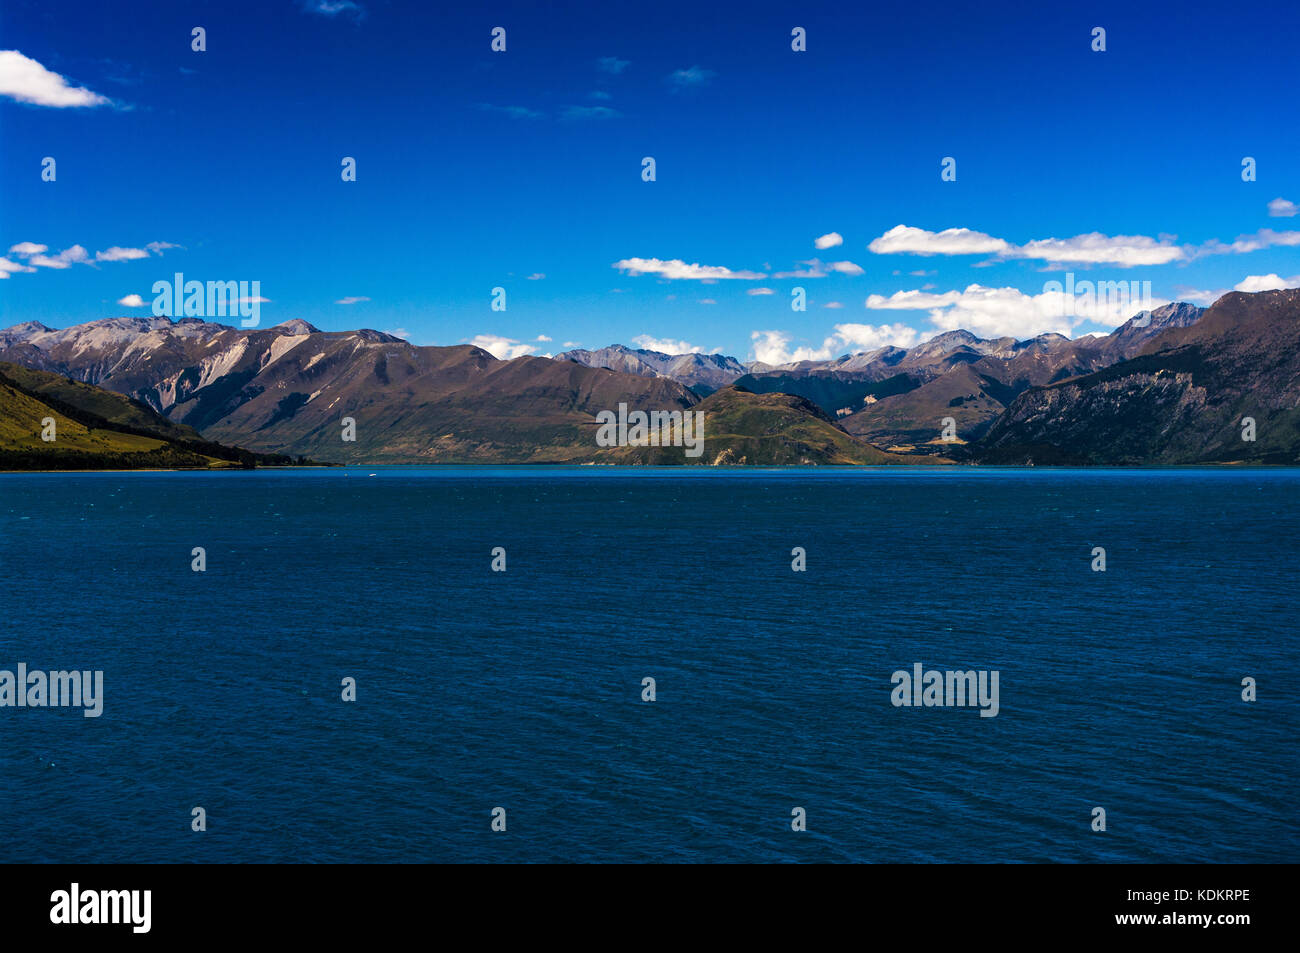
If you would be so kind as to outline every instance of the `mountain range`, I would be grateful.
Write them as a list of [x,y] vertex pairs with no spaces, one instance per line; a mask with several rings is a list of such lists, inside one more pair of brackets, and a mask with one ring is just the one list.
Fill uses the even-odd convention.
[[[672,354],[620,346],[501,361],[475,346],[423,347],[375,330],[324,332],[299,319],[264,329],[240,329],[195,318],[110,318],[56,331],[34,320],[0,331],[0,360],[126,396],[160,418],[216,443],[337,463],[612,463],[787,464],[939,462],[1008,463],[1086,463],[1295,462],[1299,457],[1300,290],[1227,294],[1207,310],[1182,302],[1138,314],[1107,336],[982,339],[964,330],[947,331],[909,349],[887,347],[828,360],[771,365],[714,354]],[[706,453],[686,460],[680,448],[597,447],[596,414],[622,404],[633,410],[698,411],[706,413]],[[1256,440],[1233,437],[1243,416],[1255,420]],[[944,418],[952,418],[956,440],[941,436]]]

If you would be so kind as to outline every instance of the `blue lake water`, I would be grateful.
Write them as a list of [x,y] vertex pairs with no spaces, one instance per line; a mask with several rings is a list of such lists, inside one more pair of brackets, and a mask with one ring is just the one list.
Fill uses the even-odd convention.
[[[1295,789],[1300,712],[1297,566],[1300,562],[1300,470],[639,470],[583,468],[369,468],[221,473],[0,474],[0,668],[103,670],[104,714],[91,719],[72,709],[0,708],[0,861],[975,861],[1300,861],[1300,802]],[[893,706],[891,673],[924,667],[1000,672],[1000,712]],[[192,807],[206,809],[208,831],[191,832]],[[792,547],[807,550],[807,572],[791,571]],[[1258,679],[1258,702],[1241,700],[1245,676]],[[356,678],[357,702],[340,700],[342,678]],[[191,571],[193,547],[206,548],[207,572]],[[791,831],[793,807],[807,810],[807,832]],[[1106,808],[1107,831],[1090,830],[1094,806]],[[489,829],[495,806],[507,810],[506,832]],[[490,571],[495,546],[506,548],[507,571]],[[1093,547],[1106,548],[1107,571],[1092,572]],[[657,679],[657,700],[641,701],[644,677]]]

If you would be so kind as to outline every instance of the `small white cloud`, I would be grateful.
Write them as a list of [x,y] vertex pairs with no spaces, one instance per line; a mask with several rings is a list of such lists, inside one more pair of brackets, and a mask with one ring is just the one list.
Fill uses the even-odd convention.
[[798,268],[792,271],[774,273],[772,277],[777,279],[800,278],[823,278],[829,274],[827,267],[818,259],[798,262],[805,268]]
[[679,259],[670,260],[631,258],[615,262],[612,266],[632,276],[655,274],[667,279],[713,280],[726,279],[757,280],[768,276],[761,273],[750,271],[733,271],[725,267],[686,263]]
[[302,7],[304,11],[331,18],[343,15],[350,16],[358,20],[363,19],[365,12],[364,8],[353,0],[302,0]]
[[1195,257],[1220,254],[1244,254],[1272,247],[1294,247],[1300,245],[1300,231],[1286,231],[1280,232],[1265,228],[1253,234],[1240,236],[1230,244],[1215,240],[1207,242],[1195,250]]
[[542,280],[546,278],[546,275],[543,273],[534,273],[528,276],[527,280],[533,281],[538,280]]
[[36,266],[57,269],[65,269],[74,263],[85,263],[89,261],[90,257],[86,249],[79,245],[73,245],[55,256],[35,255],[29,258],[29,263]]
[[28,265],[12,261],[8,258],[0,257],[0,279],[7,279],[12,272],[33,272],[37,269]]
[[855,323],[835,324],[834,332],[825,338],[820,347],[804,346],[790,349],[791,336],[788,332],[777,330],[752,332],[751,338],[754,342],[754,358],[764,363],[777,365],[810,360],[826,360],[843,353],[875,350],[887,346],[907,348],[917,344],[922,336],[920,331],[901,323],[875,326]]
[[822,250],[840,245],[844,242],[842,236],[836,232],[830,232],[815,239],[814,245],[817,249]]
[[1271,217],[1293,217],[1300,213],[1300,207],[1293,202],[1280,197],[1278,197],[1268,203],[1268,212]]
[[826,303],[823,307],[829,309],[841,309],[845,306],[841,302],[835,301],[831,301]]
[[777,330],[752,331],[751,339],[754,343],[753,348],[754,359],[763,363],[777,365],[806,360],[828,360],[832,355],[830,347],[824,346],[819,349],[803,346],[791,350],[789,346],[792,338],[788,332]]
[[640,349],[655,351],[671,355],[694,353],[703,353],[704,349],[684,341],[668,339],[659,339],[643,334],[633,338],[633,343]]
[[697,65],[688,68],[676,70],[667,77],[668,82],[674,91],[679,91],[701,87],[709,84],[716,75],[713,71],[701,67]]
[[1287,278],[1283,278],[1273,272],[1267,275],[1250,275],[1234,286],[1235,291],[1252,293],[1264,291],[1279,290],[1300,286],[1300,275]]
[[538,342],[551,342],[552,338],[544,334],[539,334],[535,340]]
[[339,299],[334,303],[341,305],[349,305],[357,303],[368,302],[372,299],[366,296],[347,296],[341,299]]
[[936,233],[919,228],[899,224],[868,244],[868,249],[877,254],[961,255],[970,254],[988,254],[1006,252],[1011,246],[1007,242],[984,233],[965,228],[950,228]]
[[127,307],[135,308],[144,307],[146,303],[140,294],[128,294],[117,301],[117,304]]
[[567,341],[562,343],[565,348],[571,348],[579,346],[581,342],[575,341]]
[[149,257],[149,251],[139,248],[125,248],[117,246],[113,246],[105,250],[95,253],[95,260],[111,262],[118,261],[137,260]]
[[411,334],[404,328],[400,327],[384,331],[384,333],[409,341]]
[[919,342],[922,333],[916,329],[901,323],[889,325],[884,324],[876,326],[856,323],[847,323],[835,325],[835,338],[842,344],[837,350],[869,351],[888,346],[908,348]]
[[57,108],[93,107],[109,104],[109,99],[86,88],[73,86],[62,76],[47,69],[38,62],[15,50],[0,51],[0,95],[29,104]]
[[579,106],[571,105],[565,107],[560,115],[561,119],[571,121],[612,119],[620,117],[621,113],[617,110],[606,106]]
[[500,113],[515,119],[521,119],[534,120],[544,118],[545,114],[527,107],[516,105],[501,105],[480,103],[477,108],[486,111]]
[[864,273],[864,269],[858,265],[850,261],[831,262],[828,267],[835,272],[855,276],[860,275]]
[[500,360],[510,360],[535,353],[536,349],[533,345],[497,335],[487,334],[481,334],[474,337],[469,343],[473,345],[487,351]]
[[746,290],[746,294],[752,296],[761,296],[774,295],[775,293],[774,289],[765,287],[760,287]]
[[1175,290],[1177,300],[1190,302],[1202,305],[1210,305],[1219,298],[1228,293],[1230,289],[1208,290],[1201,290],[1184,286],[1179,286]]
[[717,300],[710,298],[706,298],[704,299],[700,299],[699,303],[709,305],[713,305],[717,304]]
[[28,242],[22,242],[12,246],[9,250],[9,254],[15,254],[21,257],[29,257],[40,254],[49,250],[47,245]]
[[155,254],[161,256],[165,250],[183,247],[176,244],[167,242],[151,242],[146,244],[146,249]]

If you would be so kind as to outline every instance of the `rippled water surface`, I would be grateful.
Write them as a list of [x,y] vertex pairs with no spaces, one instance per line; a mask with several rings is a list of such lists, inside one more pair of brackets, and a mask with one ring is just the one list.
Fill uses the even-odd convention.
[[[636,470],[586,469],[377,468],[217,473],[0,474],[0,669],[102,669],[106,699],[99,719],[68,709],[0,708],[0,861],[1300,861],[1300,812],[1294,783],[1300,710],[1297,566],[1300,562],[1300,470]],[[927,668],[999,671],[1000,714],[982,719],[975,708],[894,708],[890,675],[920,662]],[[1258,678],[1258,702],[1241,701],[1241,680]],[[1107,832],[1089,830],[1094,806],[1107,809]],[[193,806],[207,810],[208,831],[190,831]],[[506,548],[507,572],[491,572],[492,548]],[[343,678],[357,679],[357,702],[340,701]],[[793,807],[806,808],[808,831],[791,831]],[[507,808],[507,831],[490,831],[495,806]],[[791,571],[792,548],[807,550],[807,572]],[[206,548],[207,572],[191,571],[193,547]],[[642,678],[656,679],[657,701],[642,702]],[[1107,572],[1091,571],[1095,546],[1106,548]]]

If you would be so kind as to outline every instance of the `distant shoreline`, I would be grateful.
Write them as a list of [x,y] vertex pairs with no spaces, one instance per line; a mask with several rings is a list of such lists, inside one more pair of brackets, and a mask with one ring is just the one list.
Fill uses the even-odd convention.
[[1300,464],[1280,464],[1233,462],[1223,463],[1204,462],[1183,464],[1073,464],[1069,465],[977,464],[956,463],[938,467],[916,464],[731,465],[649,465],[558,463],[382,463],[205,468],[195,467],[96,469],[0,469],[0,474],[83,474],[185,472],[210,473],[301,470],[422,469],[574,469],[585,468],[609,470],[679,472],[754,471],[783,471],[801,472],[835,470],[848,472],[915,470],[931,471],[978,470],[1052,471],[1081,470],[1089,471],[1188,470],[1203,469],[1224,470],[1233,469],[1300,470]]

